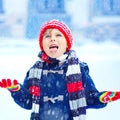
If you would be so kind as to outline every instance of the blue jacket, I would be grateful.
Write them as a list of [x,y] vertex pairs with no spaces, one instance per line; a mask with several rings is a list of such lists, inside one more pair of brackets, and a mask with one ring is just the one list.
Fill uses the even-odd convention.
[[[85,90],[85,93],[87,105],[86,109],[89,108],[102,108],[106,106],[108,104],[101,103],[99,100],[99,96],[105,91],[101,92],[100,92],[97,90],[93,81],[89,74],[89,69],[87,64],[82,62],[80,64],[82,75],[82,80],[83,86]],[[32,97],[29,92],[29,90],[30,84],[27,83],[28,79],[29,71],[28,71],[25,78],[23,85],[21,85],[21,89],[17,92],[12,92],[11,94],[15,102],[20,106],[26,109],[32,109]],[[51,68],[56,69],[56,66],[58,65],[52,65],[44,64],[44,67],[47,67],[47,69]],[[64,65],[64,71],[65,73],[67,68],[65,64]],[[55,78],[59,80],[59,76],[55,76],[57,77]],[[42,81],[44,81],[45,77],[42,77]],[[64,75],[65,74],[61,75],[64,76]],[[44,83],[39,83],[42,84]],[[64,88],[59,88],[62,89]],[[50,75],[52,76],[52,74]],[[50,78],[52,79],[54,78]],[[68,110],[67,112],[69,112]],[[43,88],[44,90],[44,87]],[[53,92],[54,94],[54,91]],[[42,97],[42,94],[41,95]],[[66,99],[67,101],[67,98]]]

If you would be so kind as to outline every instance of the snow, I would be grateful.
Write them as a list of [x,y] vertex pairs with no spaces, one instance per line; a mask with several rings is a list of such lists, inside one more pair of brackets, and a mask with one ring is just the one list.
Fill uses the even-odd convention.
[[[120,72],[119,74],[120,64],[120,44],[115,43],[110,41],[106,42],[98,43],[93,42],[89,42],[81,44],[74,44],[73,48],[77,53],[80,59],[80,60],[85,62],[89,65],[90,73],[91,76],[95,84],[99,91],[110,90],[120,90],[120,82],[119,78]],[[0,48],[0,79],[4,78],[8,78],[15,79],[15,78],[21,83],[23,82],[26,72],[37,59],[37,55],[39,51],[38,41],[36,40],[16,39],[15,40],[9,39],[1,39]],[[21,120],[29,120],[31,111],[23,109],[20,107],[15,103],[10,95],[9,91],[0,88],[0,108],[1,106],[0,112],[1,116],[0,117],[1,120],[10,120],[14,119]],[[120,107],[120,102],[119,100],[115,102],[109,103],[107,107],[102,109],[91,109],[87,110],[87,113],[86,120],[103,120],[107,119],[112,120],[114,119],[117,120],[119,116]]]

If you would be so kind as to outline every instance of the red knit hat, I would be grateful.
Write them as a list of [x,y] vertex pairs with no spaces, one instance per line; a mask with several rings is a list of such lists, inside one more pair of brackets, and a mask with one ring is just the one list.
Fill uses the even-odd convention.
[[57,29],[61,32],[62,32],[66,39],[68,47],[67,50],[70,50],[72,46],[72,40],[73,40],[70,29],[64,24],[61,22],[57,20],[52,20],[50,21],[45,23],[42,27],[40,31],[39,40],[39,45],[41,50],[43,50],[42,42],[44,33],[47,29],[52,29],[50,28]]

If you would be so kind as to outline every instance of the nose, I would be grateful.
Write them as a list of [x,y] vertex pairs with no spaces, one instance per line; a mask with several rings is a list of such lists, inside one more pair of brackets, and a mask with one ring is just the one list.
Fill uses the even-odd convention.
[[54,42],[55,40],[55,38],[52,34],[51,38],[51,42]]
[[51,42],[54,42],[55,40],[56,39],[51,39]]

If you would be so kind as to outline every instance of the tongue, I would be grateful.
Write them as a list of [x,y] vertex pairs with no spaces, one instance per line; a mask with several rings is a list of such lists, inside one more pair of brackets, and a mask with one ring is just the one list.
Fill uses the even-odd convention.
[[57,48],[52,48],[51,47],[50,52],[56,52],[57,50]]

